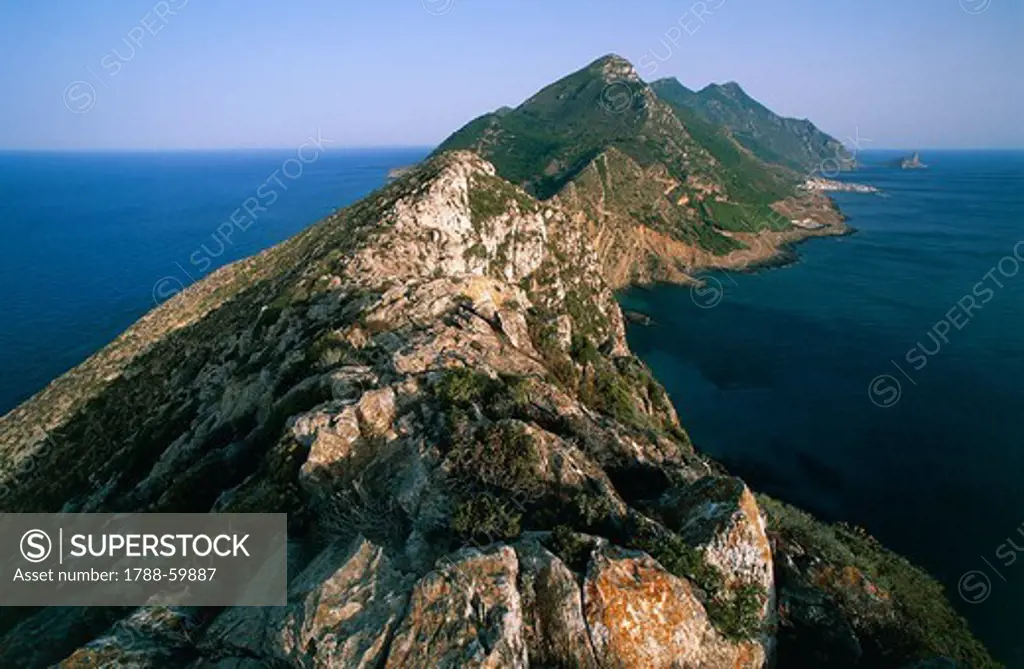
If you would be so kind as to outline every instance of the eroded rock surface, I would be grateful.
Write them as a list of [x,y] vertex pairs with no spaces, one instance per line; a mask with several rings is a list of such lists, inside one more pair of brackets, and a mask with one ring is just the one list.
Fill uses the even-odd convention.
[[715,631],[702,604],[687,581],[673,576],[645,554],[612,548],[601,550],[590,564],[584,586],[585,611],[592,641],[601,665],[613,667],[692,668],[761,667],[766,657],[760,646],[752,642],[730,643]]

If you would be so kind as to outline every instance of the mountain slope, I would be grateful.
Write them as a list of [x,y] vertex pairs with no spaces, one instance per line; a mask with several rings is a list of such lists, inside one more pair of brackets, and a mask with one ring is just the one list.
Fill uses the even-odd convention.
[[711,84],[696,92],[687,88],[674,78],[666,78],[651,82],[651,88],[666,102],[689,110],[714,126],[727,129],[738,142],[763,161],[782,165],[802,173],[854,168],[855,161],[842,143],[821,131],[809,120],[780,117],[745,93],[737,83],[730,82],[723,85]]
[[[731,135],[685,107],[666,103],[640,79],[629,62],[612,54],[548,86],[517,107],[482,116],[453,134],[436,150],[471,149],[493,163],[501,176],[522,186],[540,199],[559,198],[564,207],[571,202],[587,221],[598,242],[599,257],[614,258],[605,268],[605,277],[617,287],[633,281],[686,280],[689,273],[706,266],[740,266],[776,252],[778,244],[806,235],[794,228],[778,204],[800,202],[797,207],[822,226],[817,234],[834,234],[845,231],[840,218],[827,199],[810,196],[796,188],[799,176],[787,169],[766,163],[735,141]],[[606,175],[635,174],[629,183],[613,189]],[[647,240],[641,247],[630,242],[639,238]]]
[[107,347],[0,420],[0,511],[288,512],[290,603],[278,608],[0,609],[0,666],[128,666],[343,666],[347,667],[526,666],[761,667],[774,652],[780,666],[894,667],[942,655],[979,667],[992,663],[929,578],[862,535],[828,526],[768,499],[757,501],[744,484],[695,451],[661,386],[628,350],[621,316],[579,213],[536,199],[496,175],[495,168],[468,151],[437,155],[369,197],[258,256],[227,266],[154,310]]

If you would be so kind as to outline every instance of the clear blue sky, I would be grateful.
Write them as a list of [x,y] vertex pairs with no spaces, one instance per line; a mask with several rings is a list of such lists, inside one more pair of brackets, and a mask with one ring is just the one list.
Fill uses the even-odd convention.
[[858,131],[868,147],[1024,147],[1024,3],[1019,0],[785,0],[705,0],[704,6],[715,11],[698,19],[693,0],[307,0],[300,2],[204,0],[125,0],[106,2],[8,0],[0,5],[0,148],[134,149],[295,146],[318,128],[339,146],[433,145],[474,116],[502,105],[515,105],[546,84],[610,51],[632,60],[644,78],[675,76],[690,87],[732,80],[779,113],[808,118],[843,141]]

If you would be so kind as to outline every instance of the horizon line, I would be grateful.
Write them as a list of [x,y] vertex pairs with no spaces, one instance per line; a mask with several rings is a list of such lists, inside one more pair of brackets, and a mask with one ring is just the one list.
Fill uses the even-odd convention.
[[[0,153],[146,153],[157,152],[170,153],[174,152],[185,153],[229,151],[236,152],[281,151],[293,151],[297,148],[292,144],[282,146],[252,147],[111,147],[0,147]],[[394,145],[383,145],[356,145],[332,147],[325,147],[324,151],[390,150],[433,149],[440,145],[423,144],[419,145],[410,144]]]
[[[82,147],[0,147],[0,154],[23,153],[107,153],[111,154],[138,153],[179,153],[287,151],[295,150],[295,146],[284,146],[252,147],[132,147]],[[987,146],[965,147],[934,147],[908,146],[874,147],[867,149],[862,149],[859,153],[878,151],[1018,151],[1024,150],[1024,145],[996,147]],[[325,148],[323,152],[340,151],[407,150],[434,150],[441,144],[382,144],[380,145],[354,145]]]

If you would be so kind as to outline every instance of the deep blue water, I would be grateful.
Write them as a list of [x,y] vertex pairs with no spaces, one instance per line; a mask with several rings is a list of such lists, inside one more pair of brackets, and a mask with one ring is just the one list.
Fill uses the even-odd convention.
[[[388,169],[419,161],[427,149],[313,151],[307,147],[302,157],[310,163],[284,162],[296,158],[296,151],[199,152],[114,154],[0,153],[0,342],[0,415],[6,412],[106,344],[157,303],[223,264],[252,254],[289,237],[335,209],[351,203],[384,183]],[[245,212],[246,199],[256,197],[249,204],[252,216]]]
[[855,522],[935,575],[946,585],[955,604],[999,657],[1010,666],[1024,666],[1024,451],[1024,266],[1024,201],[1024,152],[922,152],[929,170],[905,171],[883,164],[898,153],[862,153],[866,168],[845,178],[879,186],[883,195],[835,194],[856,235],[810,241],[799,246],[796,265],[748,274],[713,273],[705,290],[666,285],[623,293],[623,305],[653,316],[653,327],[629,326],[629,342],[667,387],[690,434],[701,449],[732,465],[753,487],[811,509],[823,517]]

